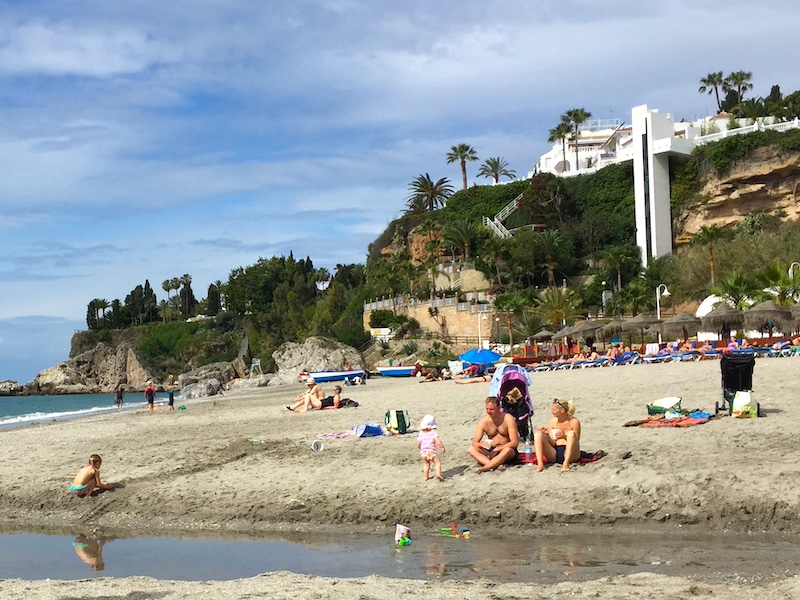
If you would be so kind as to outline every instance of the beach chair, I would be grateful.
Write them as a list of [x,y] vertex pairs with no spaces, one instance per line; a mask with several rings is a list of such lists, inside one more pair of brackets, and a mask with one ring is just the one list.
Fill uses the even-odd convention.
[[[755,353],[732,353],[721,356],[722,393],[722,402],[715,404],[716,413],[726,411],[731,415],[733,411],[733,399],[737,391],[752,391],[752,379],[755,362]],[[757,414],[761,415],[760,405],[757,405]]]

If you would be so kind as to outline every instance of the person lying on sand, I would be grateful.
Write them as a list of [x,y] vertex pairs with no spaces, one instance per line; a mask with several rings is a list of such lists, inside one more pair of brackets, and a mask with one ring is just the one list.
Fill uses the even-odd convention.
[[534,447],[537,459],[537,472],[541,472],[545,466],[545,459],[548,464],[562,463],[562,472],[568,472],[570,463],[578,461],[581,455],[579,446],[581,429],[579,420],[573,416],[575,409],[574,402],[561,399],[554,399],[551,408],[553,416],[548,423],[547,428],[539,428],[534,434]]
[[[485,402],[486,415],[479,422],[476,428],[468,454],[476,460],[480,466],[476,472],[481,473],[496,469],[504,471],[506,463],[515,461],[518,455],[517,447],[519,442],[518,431],[516,421],[512,415],[500,412],[499,401],[496,397],[488,397]],[[489,441],[482,441],[485,434]]]
[[286,407],[289,411],[301,413],[313,409],[322,409],[322,402],[325,398],[323,390],[312,377],[307,377],[306,382],[308,389],[296,397],[295,402],[291,405]]
[[95,488],[106,490],[111,490],[115,487],[110,484],[103,483],[100,478],[100,469],[102,462],[102,458],[96,454],[92,454],[87,465],[83,466],[76,475],[69,489],[76,497],[87,497],[91,495]]

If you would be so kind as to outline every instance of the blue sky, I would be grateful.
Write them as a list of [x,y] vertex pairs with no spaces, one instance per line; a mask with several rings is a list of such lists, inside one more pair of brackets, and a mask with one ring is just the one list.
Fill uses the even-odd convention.
[[[204,297],[209,283],[261,258],[293,252],[331,270],[338,263],[363,262],[368,244],[403,210],[409,182],[422,172],[460,184],[459,166],[445,163],[445,154],[455,143],[471,143],[481,159],[500,155],[523,177],[547,147],[548,132],[567,108],[583,107],[596,117],[629,120],[631,106],[645,104],[690,120],[714,112],[714,98],[697,92],[699,79],[712,71],[752,70],[755,95],[767,95],[776,82],[785,94],[800,89],[800,76],[792,50],[800,24],[800,14],[789,0],[694,2],[688,0],[591,2],[438,2],[373,0],[192,2],[0,1],[0,341],[0,378],[26,383],[40,371],[68,358],[70,336],[85,325],[86,306],[92,298],[121,299],[147,278],[162,298],[161,281],[189,272],[197,295]],[[475,179],[478,163],[470,164],[470,184],[487,182]]]

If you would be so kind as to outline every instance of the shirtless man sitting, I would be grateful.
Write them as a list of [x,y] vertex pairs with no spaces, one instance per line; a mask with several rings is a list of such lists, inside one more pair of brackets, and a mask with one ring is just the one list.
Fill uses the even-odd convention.
[[94,454],[90,456],[88,464],[81,468],[75,477],[70,487],[70,491],[77,497],[89,497],[96,487],[103,490],[111,490],[115,487],[110,484],[102,483],[100,476],[100,469],[102,462],[101,456]]
[[[494,469],[505,470],[505,464],[516,460],[518,453],[517,447],[519,442],[518,431],[516,421],[512,415],[500,412],[498,399],[494,397],[488,397],[485,402],[486,415],[479,422],[476,428],[468,454],[476,460],[480,466],[476,472],[481,473]],[[488,441],[482,441],[484,434],[488,437]]]
[[294,403],[290,406],[286,406],[287,410],[300,413],[313,409],[322,409],[325,396],[322,389],[311,376],[306,379],[308,390],[297,396]]

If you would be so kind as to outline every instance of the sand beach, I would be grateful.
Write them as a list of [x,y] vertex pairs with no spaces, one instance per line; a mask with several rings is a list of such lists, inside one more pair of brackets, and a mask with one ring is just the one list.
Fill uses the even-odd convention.
[[[607,452],[607,456],[563,474],[551,467],[539,474],[526,465],[479,475],[465,450],[482,413],[489,384],[420,383],[410,379],[370,379],[366,386],[346,387],[343,394],[359,402],[360,407],[289,415],[282,408],[304,388],[300,385],[235,390],[213,399],[186,403],[187,410],[119,413],[0,432],[0,526],[6,530],[61,530],[86,526],[111,531],[208,532],[330,531],[342,528],[391,538],[395,523],[406,523],[415,531],[433,530],[453,520],[489,536],[492,532],[520,534],[572,525],[598,528],[625,527],[650,531],[781,532],[794,536],[800,532],[798,488],[800,408],[792,384],[800,358],[764,358],[756,361],[753,388],[766,417],[757,419],[719,418],[695,427],[649,429],[622,425],[646,416],[646,404],[664,396],[681,396],[683,408],[711,411],[722,395],[719,361],[614,367],[531,374],[536,427],[545,424],[553,397],[574,399],[582,426],[582,450]],[[762,598],[800,597],[800,581],[796,576],[754,581],[738,577],[724,584],[648,573],[550,585],[500,584],[491,581],[406,581],[377,577],[340,581],[277,572],[236,582],[187,583],[135,578],[94,580],[90,583],[0,581],[0,598],[31,596],[46,598],[150,598],[341,597],[378,598],[423,593],[433,598],[556,597],[617,598],[711,596],[728,598],[745,597],[757,591]],[[423,481],[415,435],[360,438],[341,434],[360,424],[381,423],[388,409],[406,409],[415,425],[428,412],[436,416],[447,451],[443,458],[445,482]],[[103,478],[119,487],[88,499],[76,499],[66,491],[73,475],[93,451],[103,455]],[[323,435],[324,449],[315,453],[309,446]]]

